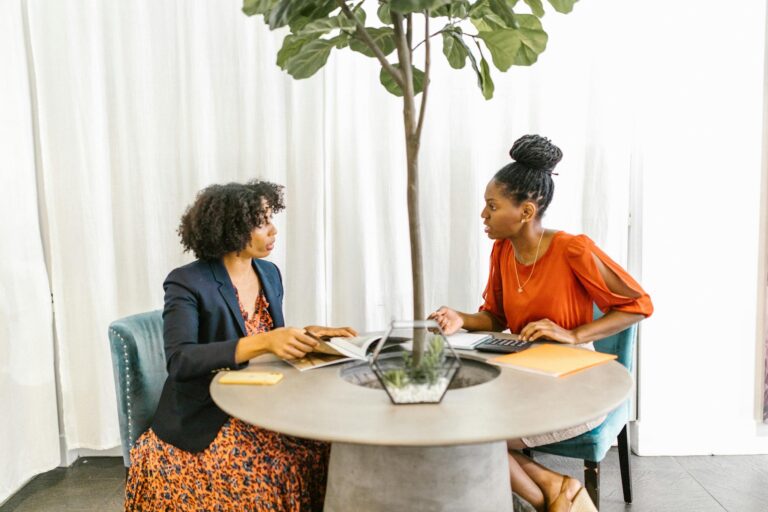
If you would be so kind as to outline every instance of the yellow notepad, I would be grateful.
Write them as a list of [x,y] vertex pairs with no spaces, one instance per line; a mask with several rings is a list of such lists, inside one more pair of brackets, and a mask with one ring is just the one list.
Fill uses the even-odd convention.
[[492,362],[522,370],[558,377],[564,376],[578,371],[616,359],[616,355],[603,353],[559,344],[545,344],[535,346],[520,352],[493,358]]
[[219,383],[224,384],[236,384],[259,385],[273,385],[278,383],[283,377],[282,373],[274,371],[231,371],[233,372],[228,372],[219,379]]

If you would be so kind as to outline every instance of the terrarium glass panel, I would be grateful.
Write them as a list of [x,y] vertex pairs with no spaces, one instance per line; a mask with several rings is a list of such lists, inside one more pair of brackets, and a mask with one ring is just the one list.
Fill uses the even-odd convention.
[[[371,361],[371,367],[393,403],[399,404],[439,403],[456,375],[461,365],[460,359],[448,342],[437,323],[431,319],[424,321],[395,321],[382,339],[378,343]],[[398,342],[403,350],[393,352],[380,350],[385,346],[390,346]]]

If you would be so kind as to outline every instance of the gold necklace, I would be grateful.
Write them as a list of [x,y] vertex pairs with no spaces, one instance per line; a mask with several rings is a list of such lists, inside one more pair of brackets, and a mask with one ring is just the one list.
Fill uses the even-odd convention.
[[540,246],[543,238],[544,232],[547,230],[542,230],[539,241],[537,245],[536,253],[531,272],[525,282],[521,285],[520,282],[518,272],[516,264],[516,249],[513,242],[513,261],[516,278],[518,286],[517,291],[521,294],[525,285],[529,282],[532,277],[538,258]]

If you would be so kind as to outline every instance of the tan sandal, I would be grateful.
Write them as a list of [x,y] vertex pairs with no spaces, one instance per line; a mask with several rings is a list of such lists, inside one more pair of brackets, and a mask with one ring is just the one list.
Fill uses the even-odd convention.
[[585,488],[579,483],[580,487],[574,496],[572,500],[568,499],[567,494],[568,488],[570,484],[570,480],[576,480],[569,477],[565,476],[562,484],[560,493],[548,508],[548,512],[599,512],[591,500]]
[[572,500],[572,504],[570,512],[598,512],[589,495],[587,491],[584,487],[581,487]]

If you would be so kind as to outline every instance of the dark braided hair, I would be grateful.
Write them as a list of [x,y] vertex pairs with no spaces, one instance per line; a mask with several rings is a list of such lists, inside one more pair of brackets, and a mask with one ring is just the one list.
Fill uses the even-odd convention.
[[554,183],[551,176],[555,167],[562,157],[562,151],[547,138],[532,134],[523,136],[515,141],[509,153],[514,161],[506,165],[494,175],[494,180],[504,187],[506,193],[517,205],[527,200],[535,202],[538,209],[537,217],[541,218],[551,201],[554,193]]
[[208,186],[199,192],[193,204],[189,206],[182,217],[178,230],[185,251],[192,251],[198,259],[208,260],[216,259],[228,253],[244,250],[250,241],[252,230],[269,222],[268,209],[274,214],[284,209],[283,186],[260,180],[252,180],[244,184],[238,183]]

